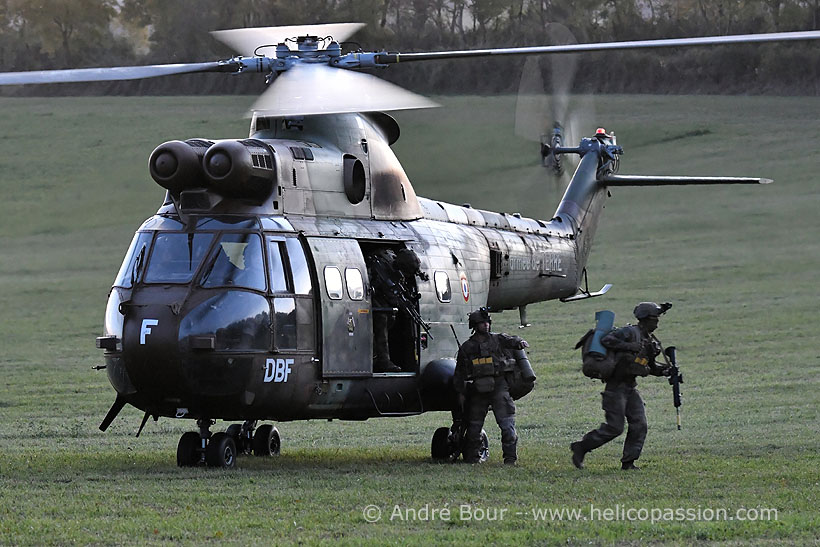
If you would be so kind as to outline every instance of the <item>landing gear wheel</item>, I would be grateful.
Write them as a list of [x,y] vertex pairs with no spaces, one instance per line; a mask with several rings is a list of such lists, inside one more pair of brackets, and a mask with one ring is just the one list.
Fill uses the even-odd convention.
[[235,443],[239,444],[238,443],[240,439],[242,428],[241,424],[232,424],[226,429],[225,433],[229,436],[234,439]]
[[445,462],[451,462],[456,460],[461,452],[459,444],[454,438],[451,428],[445,427],[440,427],[434,433],[431,444],[431,456],[434,461]]
[[237,454],[236,445],[233,439],[225,433],[216,433],[211,438],[206,449],[206,462],[209,466],[227,469],[231,469],[235,467]]
[[279,455],[281,448],[281,441],[279,432],[276,428],[269,424],[263,424],[257,428],[253,438],[253,451],[255,456],[266,456]]
[[479,460],[480,463],[486,462],[489,458],[489,440],[486,432],[482,429],[480,437]]
[[186,432],[181,437],[177,449],[177,465],[180,467],[190,467],[198,465],[201,460],[200,450],[201,448],[201,438],[198,432]]

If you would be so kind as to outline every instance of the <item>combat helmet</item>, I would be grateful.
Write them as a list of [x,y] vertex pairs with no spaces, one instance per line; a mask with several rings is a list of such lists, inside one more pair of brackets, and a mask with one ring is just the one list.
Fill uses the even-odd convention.
[[473,329],[480,323],[485,323],[483,322],[491,323],[490,314],[486,308],[480,308],[474,311],[469,314],[468,319],[468,324],[469,328]]
[[404,273],[411,275],[419,270],[420,266],[420,260],[416,254],[411,249],[405,248],[400,248],[395,253],[395,264],[398,269]]
[[641,302],[633,309],[633,315],[639,320],[641,320],[650,317],[658,317],[672,307],[672,304],[666,303],[660,305],[654,302]]

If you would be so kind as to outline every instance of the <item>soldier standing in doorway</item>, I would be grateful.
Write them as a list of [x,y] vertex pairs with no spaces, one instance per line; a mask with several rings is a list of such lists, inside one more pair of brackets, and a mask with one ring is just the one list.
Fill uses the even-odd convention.
[[655,359],[661,352],[660,344],[652,333],[657,329],[660,315],[670,308],[671,304],[659,305],[653,302],[642,302],[635,307],[633,313],[638,320],[638,325],[629,325],[612,331],[601,339],[601,345],[615,352],[616,366],[602,393],[602,407],[605,413],[605,422],[598,428],[588,432],[581,440],[570,444],[573,465],[582,469],[585,455],[620,435],[624,430],[624,420],[629,424],[621,461],[623,470],[635,470],[640,469],[634,463],[640,456],[647,432],[647,425],[644,403],[636,387],[636,377],[649,375],[664,376],[671,372],[671,366],[656,364]]
[[411,306],[415,307],[420,295],[416,290],[415,276],[425,281],[430,278],[420,270],[420,259],[411,249],[401,248],[396,251],[389,249],[382,249],[366,257],[369,275],[373,289],[373,321],[374,343],[373,368],[374,372],[401,372],[402,369],[390,359],[389,332],[396,321],[396,314],[401,312],[410,313],[416,310],[405,309]]
[[515,405],[510,393],[510,385],[515,360],[511,358],[508,350],[523,349],[529,347],[528,343],[520,337],[490,332],[491,319],[486,309],[479,309],[469,314],[469,325],[473,332],[472,336],[459,347],[453,385],[459,394],[466,425],[464,460],[469,463],[478,463],[481,440],[481,431],[490,406],[501,431],[504,464],[516,465],[517,457],[517,436],[515,428]]

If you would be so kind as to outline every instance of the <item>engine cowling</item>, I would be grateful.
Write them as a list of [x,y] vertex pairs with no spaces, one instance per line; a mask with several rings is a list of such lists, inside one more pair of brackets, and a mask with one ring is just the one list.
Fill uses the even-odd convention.
[[269,196],[273,190],[276,179],[275,163],[273,153],[265,143],[255,139],[227,140],[219,142],[210,147],[204,155],[202,165],[205,175],[213,190],[224,196],[262,200]]
[[151,154],[149,160],[149,170],[152,177],[156,182],[176,196],[182,191],[187,189],[204,186],[206,181],[202,166],[202,159],[208,149],[213,145],[213,141],[198,139],[184,141],[175,140],[166,142],[158,146]]

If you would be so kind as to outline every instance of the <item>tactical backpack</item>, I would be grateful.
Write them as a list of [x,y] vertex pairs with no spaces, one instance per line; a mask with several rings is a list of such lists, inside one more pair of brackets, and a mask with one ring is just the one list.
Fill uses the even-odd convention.
[[614,352],[607,350],[600,342],[601,338],[612,330],[614,322],[614,312],[603,310],[596,313],[596,327],[588,331],[575,345],[575,349],[582,349],[582,373],[588,377],[605,381],[611,377],[614,371],[616,364]]

